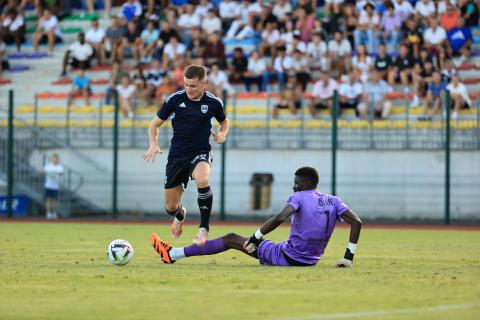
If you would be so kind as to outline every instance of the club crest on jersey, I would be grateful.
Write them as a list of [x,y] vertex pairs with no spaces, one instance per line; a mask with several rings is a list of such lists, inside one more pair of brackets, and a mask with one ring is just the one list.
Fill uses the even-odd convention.
[[208,109],[208,105],[201,105],[201,112],[205,114],[206,112],[207,114]]

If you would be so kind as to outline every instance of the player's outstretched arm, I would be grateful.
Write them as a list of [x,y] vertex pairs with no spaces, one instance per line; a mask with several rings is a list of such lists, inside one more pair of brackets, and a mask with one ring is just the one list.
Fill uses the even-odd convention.
[[351,228],[350,231],[349,242],[345,254],[343,258],[336,262],[336,267],[351,267],[353,263],[353,260],[357,245],[360,234],[362,223],[359,217],[351,210],[346,210],[341,216],[344,221],[350,224]]
[[257,248],[263,236],[269,233],[274,230],[280,225],[289,217],[296,211],[291,205],[287,204],[282,210],[279,214],[268,219],[249,239],[244,245],[244,248],[250,253],[254,252]]
[[220,123],[220,126],[218,132],[212,132],[212,136],[215,142],[216,142],[219,144],[221,144],[225,142],[226,141],[229,129],[229,122],[228,118],[224,118],[226,119]]
[[153,162],[157,153],[162,153],[160,148],[158,145],[158,134],[160,126],[164,123],[164,120],[160,119],[157,115],[155,115],[149,127],[149,148],[147,151],[143,156],[144,160],[147,162]]

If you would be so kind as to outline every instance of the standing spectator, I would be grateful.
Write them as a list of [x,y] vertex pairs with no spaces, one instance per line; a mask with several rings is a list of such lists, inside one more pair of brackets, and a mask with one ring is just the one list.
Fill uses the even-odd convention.
[[329,70],[335,72],[337,76],[343,74],[350,69],[351,53],[352,50],[349,41],[343,37],[343,33],[337,30],[334,35],[334,39],[330,40],[328,44],[329,60],[330,65]]
[[69,94],[69,105],[77,96],[81,95],[84,97],[85,101],[85,105],[89,105],[89,98],[91,91],[89,78],[85,75],[85,70],[80,69],[77,74],[77,76],[73,79],[72,84],[72,88]]
[[58,203],[58,197],[60,186],[61,181],[64,173],[64,168],[60,161],[58,154],[53,154],[51,158],[51,162],[45,165],[40,173],[45,175],[45,181],[44,185],[45,191],[45,196],[46,218],[49,220],[54,219],[58,219],[57,207]]
[[147,28],[143,30],[140,36],[141,40],[140,51],[141,58],[141,62],[146,63],[151,62],[151,56],[156,45],[157,45],[157,41],[159,37],[159,31],[157,27],[157,22],[153,20],[149,20],[147,23]]
[[292,61],[291,57],[286,55],[286,47],[279,47],[277,50],[277,55],[273,62],[273,70],[267,70],[263,75],[263,87],[264,91],[268,91],[270,80],[275,79],[277,80],[279,90],[282,91],[285,85],[286,81],[286,76],[290,71],[292,67]]
[[55,42],[59,39],[61,33],[60,32],[59,22],[57,17],[51,13],[50,9],[45,9],[42,16],[39,20],[37,26],[36,32],[33,36],[33,42],[34,52],[38,52],[38,48],[41,43],[48,42],[48,49],[49,55],[53,55],[53,50]]
[[226,65],[225,51],[225,47],[222,41],[220,32],[215,32],[210,35],[207,44],[206,49],[204,53],[204,59],[207,65],[211,65],[213,63],[218,63],[221,68],[224,68]]
[[3,22],[0,18],[1,23],[1,27],[0,36],[4,38],[5,43],[10,44],[16,43],[17,52],[21,52],[21,45],[25,40],[25,28],[23,15],[19,14],[16,9],[12,8],[8,10],[7,15],[3,18]]
[[307,52],[310,66],[315,67],[319,67],[323,70],[327,70],[328,66],[328,51],[327,42],[323,41],[320,32],[315,32],[313,35],[312,42],[308,43],[307,48]]
[[334,91],[338,88],[337,82],[332,78],[330,78],[327,72],[323,71],[321,74],[321,78],[316,82],[313,88],[311,100],[308,106],[311,115],[314,119],[316,116],[317,110],[322,109],[327,109],[331,111],[332,107]]
[[229,72],[231,80],[235,81],[239,81],[243,79],[248,67],[248,60],[245,56],[242,48],[237,46],[234,50],[233,55],[234,53],[229,70]]
[[125,27],[121,26],[119,21],[117,17],[113,16],[111,18],[111,26],[107,28],[106,32],[105,43],[105,50],[109,53],[110,57],[110,64],[112,64],[116,61],[121,61],[119,57],[119,53],[123,48],[123,38],[126,32]]
[[373,52],[378,46],[378,42],[380,34],[380,19],[378,15],[375,11],[375,7],[371,3],[367,3],[364,7],[360,14],[357,25],[357,29],[354,31],[355,47],[357,47],[360,45],[367,45],[368,51]]
[[425,117],[421,119],[431,120],[431,116],[436,115],[440,111],[441,107],[441,102],[442,96],[446,90],[446,83],[442,81],[440,73],[437,71],[433,73],[432,82],[428,85],[428,89],[426,98],[423,105],[423,114]]
[[263,82],[263,76],[267,70],[266,64],[264,59],[260,55],[258,51],[253,51],[249,60],[248,61],[247,71],[246,71],[244,76],[244,80],[246,91],[250,92],[250,85],[252,81],[256,82],[258,88],[258,92],[261,92],[263,89],[262,80]]
[[284,109],[288,109],[292,115],[296,115],[301,108],[301,103],[303,92],[300,84],[299,84],[295,75],[292,74],[287,77],[287,82],[283,91],[280,92],[280,99],[277,104],[274,105],[272,111],[272,117],[278,120],[279,110]]
[[91,28],[86,31],[85,38],[86,42],[92,47],[96,56],[98,61],[98,65],[101,65],[105,60],[105,48],[104,48],[106,32],[104,28],[100,28],[99,25],[98,19],[94,18],[91,23]]
[[354,109],[357,116],[359,115],[359,109],[365,109],[362,100],[364,92],[363,86],[360,82],[356,80],[355,74],[352,71],[348,76],[348,80],[343,82],[339,87],[338,92],[340,99],[340,114],[346,109]]
[[447,50],[449,54],[453,57],[457,65],[462,64],[470,55],[470,46],[473,41],[472,34],[469,26],[465,26],[463,18],[459,18],[457,22],[457,26],[453,28],[447,33],[448,45]]
[[124,117],[128,118],[133,119],[133,109],[132,107],[136,89],[135,85],[131,83],[130,75],[124,74],[121,79],[121,84],[117,85],[116,88],[118,95],[120,110],[124,116]]
[[380,74],[375,71],[371,73],[371,80],[365,86],[365,91],[364,98],[365,104],[358,105],[358,110],[361,117],[367,117],[369,112],[373,113],[375,119],[386,119],[390,112],[391,106],[391,102],[387,100],[389,94],[392,90],[385,81],[380,78]]
[[135,21],[136,23],[139,22],[143,10],[142,6],[139,1],[133,0],[128,0],[122,5],[121,10],[121,12],[122,16],[126,22]]
[[452,77],[452,82],[448,85],[446,89],[449,90],[451,96],[452,104],[450,107],[453,107],[454,111],[451,117],[455,120],[457,120],[460,109],[467,109],[471,107],[471,102],[466,86],[460,82],[460,79],[458,75]]
[[381,22],[383,29],[383,33],[382,37],[383,41],[387,46],[389,52],[394,52],[396,49],[399,40],[402,23],[400,16],[395,12],[393,4],[388,3],[386,7],[388,12],[385,12],[382,18]]
[[379,48],[378,56],[375,58],[374,65],[375,70],[380,73],[380,77],[385,80],[387,77],[389,69],[392,67],[393,63],[390,55],[387,55],[386,48],[386,46],[382,44]]
[[204,32],[206,36],[208,36],[213,33],[216,32],[222,32],[221,20],[220,19],[216,14],[214,9],[212,8],[208,10],[208,12],[207,17],[204,18],[201,25]]
[[441,15],[440,19],[441,25],[447,32],[451,30],[453,28],[457,26],[458,20],[461,16],[461,13],[449,0],[446,5],[446,11]]
[[446,30],[439,26],[436,18],[430,18],[430,28],[426,29],[423,36],[424,42],[426,46],[430,53],[435,53],[440,50],[445,43],[447,38]]
[[85,35],[82,31],[78,35],[78,41],[70,45],[64,56],[61,76],[63,77],[66,76],[66,71],[68,64],[75,68],[78,68],[84,70],[90,68],[90,61],[93,55],[93,49],[85,40]]
[[223,89],[230,93],[233,93],[234,91],[233,87],[229,83],[227,74],[222,70],[219,67],[218,63],[213,63],[210,68],[211,68],[208,77],[209,84],[210,86],[209,90],[213,93],[218,97],[223,97]]

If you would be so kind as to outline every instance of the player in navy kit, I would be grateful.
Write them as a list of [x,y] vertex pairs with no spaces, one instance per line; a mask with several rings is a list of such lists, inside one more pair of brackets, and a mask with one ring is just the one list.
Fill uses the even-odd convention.
[[[183,193],[190,179],[195,180],[198,188],[198,204],[201,216],[201,220],[199,230],[192,243],[202,247],[208,239],[209,223],[213,200],[213,194],[209,184],[209,178],[211,171],[212,156],[210,152],[211,148],[209,140],[211,134],[215,142],[221,144],[226,141],[229,128],[229,121],[226,116],[223,103],[220,99],[211,93],[206,91],[207,72],[205,67],[197,65],[190,65],[185,70],[184,74],[185,90],[177,91],[166,98],[163,106],[151,122],[149,129],[149,148],[143,157],[148,162],[153,162],[157,153],[162,153],[157,143],[159,127],[171,116],[173,132],[166,169],[165,188],[165,211],[174,218],[171,228],[173,237],[177,238],[181,235],[186,213],[186,209],[180,205]],[[212,131],[211,118],[216,119],[220,125],[218,132]]]
[[[178,248],[170,246],[170,242],[166,243],[160,239],[156,233],[152,233],[150,241],[164,263],[172,263],[183,258],[193,256],[217,254],[230,249],[236,249],[258,259],[261,264],[277,266],[313,266],[317,264],[323,254],[335,227],[337,220],[344,221],[351,225],[349,240],[344,257],[335,263],[337,267],[351,267],[361,229],[361,219],[343,203],[338,197],[322,193],[316,190],[319,178],[316,169],[309,167],[302,167],[295,172],[293,193],[280,213],[266,221],[249,239],[233,233],[208,241],[204,247],[192,246]],[[287,241],[278,243],[263,239],[264,235],[274,230],[291,216],[291,231]]]

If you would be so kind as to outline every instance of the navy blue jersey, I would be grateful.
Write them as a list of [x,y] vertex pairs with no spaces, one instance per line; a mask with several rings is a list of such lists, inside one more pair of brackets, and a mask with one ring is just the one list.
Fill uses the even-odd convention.
[[174,93],[165,99],[163,106],[156,115],[165,122],[172,114],[171,118],[173,130],[173,135],[168,158],[187,158],[202,153],[206,153],[210,152],[211,148],[209,141],[211,133],[213,116],[219,122],[223,122],[226,118],[223,103],[220,99],[210,92],[205,92],[200,101],[193,101],[188,98],[185,89]]

